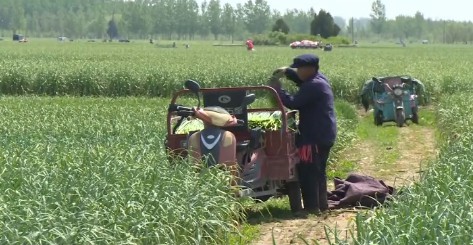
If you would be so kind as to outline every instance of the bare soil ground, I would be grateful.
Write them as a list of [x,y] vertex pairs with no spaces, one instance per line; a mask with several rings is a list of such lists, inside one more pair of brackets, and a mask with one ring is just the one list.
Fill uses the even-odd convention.
[[[426,160],[432,159],[436,156],[435,133],[434,127],[430,126],[424,126],[412,125],[398,129],[397,145],[393,147],[383,148],[375,145],[376,142],[369,140],[359,140],[343,153],[343,158],[353,162],[359,167],[353,172],[371,176],[377,179],[381,179],[388,185],[398,188],[401,186],[408,185],[419,179],[423,167],[425,168]],[[273,244],[273,236],[276,244],[308,244],[303,241],[306,240],[310,244],[327,244],[325,226],[333,231],[336,227],[337,232],[341,238],[350,237],[350,231],[353,231],[354,222],[357,210],[334,210],[324,216],[310,216],[304,219],[277,220],[267,223],[262,223],[260,226],[261,236],[252,244],[259,245]],[[395,162],[391,164],[380,164],[376,162],[376,156],[395,149],[399,154]],[[329,188],[333,187],[333,183],[329,183]]]

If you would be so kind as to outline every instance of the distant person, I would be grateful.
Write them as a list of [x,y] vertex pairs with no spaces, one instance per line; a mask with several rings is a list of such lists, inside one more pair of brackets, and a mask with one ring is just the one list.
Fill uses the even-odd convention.
[[246,42],[248,52],[249,51],[254,51],[254,44],[252,40],[250,39],[249,38]]

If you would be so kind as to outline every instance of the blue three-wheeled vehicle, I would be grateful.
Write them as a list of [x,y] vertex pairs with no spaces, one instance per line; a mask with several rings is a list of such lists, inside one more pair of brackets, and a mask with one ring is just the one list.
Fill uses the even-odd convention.
[[374,77],[370,80],[366,81],[361,92],[361,100],[366,111],[369,107],[369,105],[372,105],[373,109],[375,125],[380,126],[385,122],[395,122],[400,127],[404,126],[405,122],[409,120],[416,124],[419,123],[418,107],[419,103],[419,99],[423,94],[424,90],[424,86],[419,80],[411,78],[410,76],[393,76],[389,77]]

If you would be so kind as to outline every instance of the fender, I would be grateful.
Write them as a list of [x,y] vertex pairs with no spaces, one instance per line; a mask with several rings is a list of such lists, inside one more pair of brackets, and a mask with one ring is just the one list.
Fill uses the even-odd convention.
[[404,107],[402,99],[403,98],[397,97],[394,100],[394,107],[397,109],[395,110],[404,109]]
[[218,128],[205,128],[205,129],[192,134],[188,140],[188,149],[192,157],[194,162],[204,161],[208,167],[221,163],[225,164],[230,163],[236,163],[236,140],[234,134],[228,131],[223,130]]

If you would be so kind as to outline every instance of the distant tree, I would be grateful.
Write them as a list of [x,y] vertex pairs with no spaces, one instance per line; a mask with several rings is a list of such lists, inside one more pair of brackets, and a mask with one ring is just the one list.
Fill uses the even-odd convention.
[[393,24],[397,27],[397,31],[399,38],[403,38],[408,39],[415,34],[415,22],[414,22],[412,17],[399,15],[395,18],[395,22]]
[[276,21],[276,22],[273,26],[272,31],[275,32],[281,32],[287,34],[291,31],[290,30],[288,26],[284,21],[282,18],[281,18]]
[[310,34],[316,36],[314,35],[319,35],[320,33],[320,27],[318,23],[318,20],[319,18],[316,12],[315,14],[314,12],[313,19],[310,24]]
[[346,29],[347,33],[351,35],[355,30],[354,21],[355,21],[354,18],[350,18],[348,25],[347,24]]
[[226,3],[223,8],[221,19],[222,23],[222,30],[223,34],[233,37],[233,35],[235,31],[236,19],[236,15],[233,8],[231,4],[227,3]]
[[10,23],[9,21],[10,26],[9,26],[11,30],[12,30],[15,35],[18,30],[24,30],[26,26],[25,12],[23,7],[22,7],[20,2],[16,1],[12,1],[14,2],[14,4],[10,10]]
[[385,5],[383,4],[381,0],[375,0],[372,4],[372,13],[370,14],[371,20],[371,27],[374,33],[379,34],[383,31],[383,27],[386,22],[386,12]]
[[114,19],[114,17],[112,17],[112,18],[108,23],[107,33],[109,37],[110,40],[119,38],[119,35],[117,25]]
[[200,12],[201,14],[199,20],[199,25],[198,32],[201,37],[205,38],[209,35],[210,31],[210,19],[208,11],[208,4],[205,0],[201,3],[200,8]]
[[330,13],[329,13],[324,10],[320,10],[318,14],[314,14],[314,18],[311,23],[311,34],[314,35],[319,35],[324,38],[326,38],[338,35],[341,29],[340,28],[336,23],[335,25],[333,18]]
[[106,33],[107,26],[107,22],[102,12],[101,12],[99,13],[98,13],[95,19],[90,23],[88,27],[88,31],[89,35],[93,38],[103,38]]
[[339,24],[335,24],[334,23],[333,28],[331,32],[331,36],[338,36],[341,30],[341,28],[337,25]]
[[426,22],[422,13],[418,11],[417,11],[414,17],[415,21],[415,33],[416,37],[421,39],[424,33],[425,28],[426,24]]
[[249,0],[244,4],[245,22],[248,32],[253,33],[260,34],[267,30],[270,23],[271,15],[271,11],[267,1],[263,0],[256,0],[253,4],[253,0]]
[[295,9],[289,10],[286,11],[282,18],[284,19],[290,29],[291,33],[310,33],[310,25],[313,17],[315,13],[315,11],[311,8],[310,10],[306,12]]
[[214,36],[215,40],[217,40],[219,35],[222,31],[221,14],[222,11],[220,5],[220,1],[218,0],[211,0],[208,4],[208,8],[207,12],[209,19],[210,23],[210,30],[211,32]]
[[333,19],[335,24],[337,24],[337,25],[340,29],[345,30],[347,26],[346,21],[345,19],[339,16],[334,16]]

